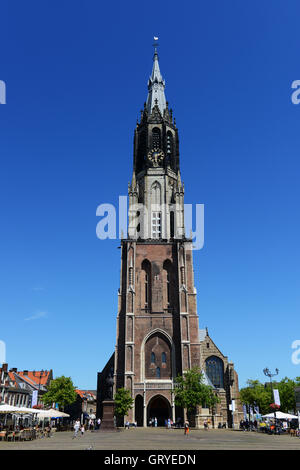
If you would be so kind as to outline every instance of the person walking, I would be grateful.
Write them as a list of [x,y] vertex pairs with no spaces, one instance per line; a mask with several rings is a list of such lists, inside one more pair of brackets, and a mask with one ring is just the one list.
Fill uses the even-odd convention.
[[189,423],[190,422],[186,421],[184,427],[184,433],[188,438],[189,432]]
[[157,419],[155,416],[154,421],[154,426],[157,427]]
[[77,419],[74,426],[74,433],[73,438],[76,438],[78,434],[78,432],[80,428],[80,421]]
[[83,423],[81,426],[81,435],[83,438],[85,431],[85,427]]

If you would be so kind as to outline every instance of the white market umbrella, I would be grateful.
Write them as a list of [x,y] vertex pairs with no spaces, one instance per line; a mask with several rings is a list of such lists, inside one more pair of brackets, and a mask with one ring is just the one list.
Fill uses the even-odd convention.
[[38,409],[24,407],[20,407],[17,409],[21,410],[20,412],[28,414],[39,414],[40,412],[40,410]]
[[276,419],[298,419],[298,416],[292,415],[293,414],[284,413],[280,411],[276,411],[274,415],[274,412],[261,416],[264,418],[274,418],[276,413]]
[[[3,414],[7,414],[11,413],[13,414],[17,413],[24,414],[28,413],[27,409],[6,404],[2,405],[0,405],[0,413]],[[30,412],[35,412],[35,410],[33,410]]]
[[53,409],[45,410],[39,410],[38,418],[56,418],[69,417],[70,415],[63,412],[61,412],[52,408]]

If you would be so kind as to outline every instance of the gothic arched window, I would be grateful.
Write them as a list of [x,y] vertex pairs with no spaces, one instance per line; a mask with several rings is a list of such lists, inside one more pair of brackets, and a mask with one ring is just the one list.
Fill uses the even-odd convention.
[[172,264],[170,260],[166,260],[163,265],[164,273],[165,284],[164,289],[165,289],[164,294],[164,308],[169,309],[171,309],[173,306],[172,285]]
[[156,150],[160,149],[161,147],[161,136],[160,129],[156,127],[152,129],[152,148]]
[[167,150],[167,156],[170,158],[172,156],[173,152],[173,136],[171,132],[169,131],[167,134],[167,146],[166,144]]
[[175,223],[174,218],[175,218],[174,214],[174,210],[170,210],[170,237],[173,238],[174,238],[175,234]]
[[206,372],[213,385],[217,388],[224,388],[224,366],[223,362],[219,357],[215,356],[210,356],[210,357],[206,359],[205,364],[206,362]]
[[142,308],[143,308],[147,311],[151,311],[151,265],[149,261],[148,260],[144,260],[141,267],[144,275],[143,277],[142,294]]
[[147,339],[145,343],[143,355],[144,367],[144,378],[149,379],[168,379],[172,378],[172,356],[171,345],[168,338],[160,332],[155,332]]
[[145,129],[143,129],[139,135],[138,146],[138,155],[137,170],[140,171],[143,167],[146,156],[147,150],[147,134]]

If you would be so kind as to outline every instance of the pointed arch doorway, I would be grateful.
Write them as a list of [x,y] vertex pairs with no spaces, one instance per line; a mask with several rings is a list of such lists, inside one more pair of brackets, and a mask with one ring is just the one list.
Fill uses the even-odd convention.
[[157,426],[164,426],[165,422],[168,418],[172,418],[172,412],[170,404],[168,400],[164,397],[160,395],[157,395],[150,399],[147,409],[147,423],[149,423],[151,419],[157,418]]
[[136,399],[135,400],[135,420],[137,424],[137,426],[143,426],[143,419],[144,403],[143,398],[141,395],[137,395]]

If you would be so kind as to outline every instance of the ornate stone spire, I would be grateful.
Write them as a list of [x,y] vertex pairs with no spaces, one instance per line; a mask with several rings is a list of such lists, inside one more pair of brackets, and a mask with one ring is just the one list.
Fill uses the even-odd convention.
[[164,90],[165,88],[165,82],[162,77],[159,66],[157,48],[158,44],[155,40],[154,47],[154,52],[152,73],[148,81],[148,94],[146,106],[149,115],[150,115],[154,106],[157,105],[160,110],[162,117],[166,108],[166,99]]

